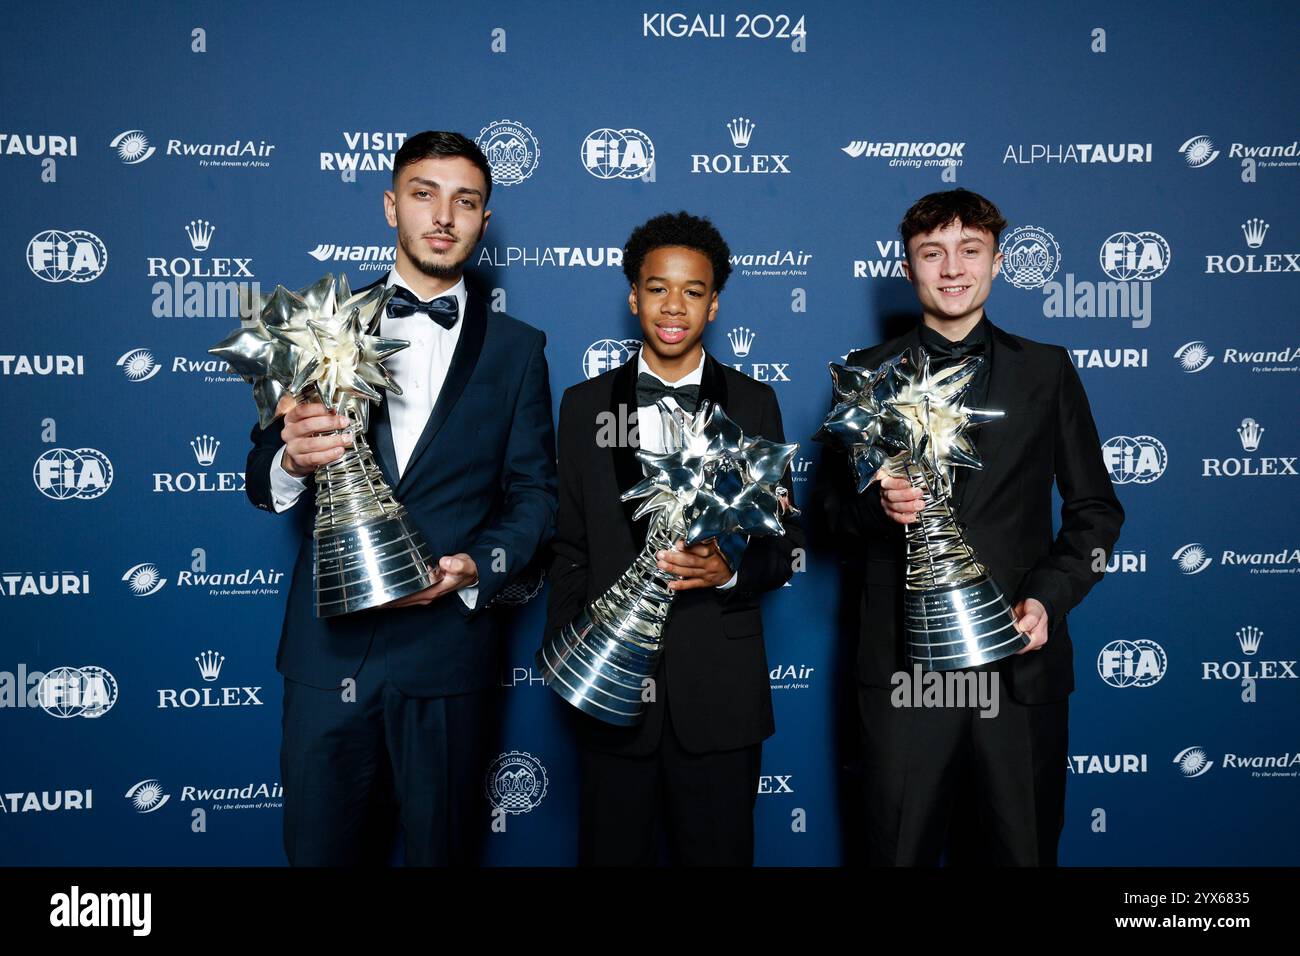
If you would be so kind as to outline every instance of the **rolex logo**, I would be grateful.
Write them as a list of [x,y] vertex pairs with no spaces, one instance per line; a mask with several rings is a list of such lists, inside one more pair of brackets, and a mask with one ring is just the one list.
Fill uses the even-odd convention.
[[739,117],[726,123],[734,146],[738,148],[747,148],[755,125],[750,119]]
[[735,356],[739,358],[747,356],[753,343],[755,336],[753,331],[745,327],[737,327],[729,332],[727,336],[733,349]]
[[1239,643],[1244,654],[1249,655],[1253,655],[1257,652],[1264,633],[1258,628],[1251,626],[1247,626],[1240,629],[1236,632]]
[[1257,218],[1253,218],[1240,225],[1249,248],[1259,248],[1262,244],[1270,225]]
[[199,465],[206,467],[212,465],[221,442],[209,435],[201,435],[192,440],[190,444]]
[[199,667],[203,681],[212,682],[218,679],[225,658],[219,652],[207,650],[194,658]]
[[1252,452],[1258,449],[1262,435],[1266,430],[1251,418],[1244,418],[1237,430],[1244,451]]
[[208,249],[215,228],[208,220],[193,220],[184,228],[190,240],[193,250],[198,251],[204,251]]

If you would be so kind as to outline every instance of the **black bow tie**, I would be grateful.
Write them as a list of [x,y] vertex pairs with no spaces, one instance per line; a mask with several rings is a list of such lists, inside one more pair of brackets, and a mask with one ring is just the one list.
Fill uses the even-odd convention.
[[698,404],[700,386],[696,384],[677,387],[667,385],[651,374],[642,372],[638,374],[636,386],[637,407],[654,406],[660,398],[671,397],[682,410],[688,414],[694,414]]
[[984,356],[987,351],[986,341],[983,335],[976,336],[973,341],[968,339],[960,342],[951,342],[939,335],[925,336],[922,341],[925,349],[934,361],[941,362],[955,362],[971,356]]
[[459,315],[458,303],[455,297],[449,295],[436,298],[427,303],[423,302],[411,291],[401,286],[394,286],[394,293],[388,303],[387,312],[388,317],[399,318],[409,317],[417,312],[422,312],[445,329],[451,329],[457,322]]

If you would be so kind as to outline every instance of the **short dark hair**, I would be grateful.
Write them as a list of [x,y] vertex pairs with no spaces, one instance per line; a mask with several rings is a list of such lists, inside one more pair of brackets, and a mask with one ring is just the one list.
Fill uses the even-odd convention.
[[458,132],[428,130],[408,137],[395,155],[393,166],[393,183],[397,183],[398,177],[403,168],[415,162],[434,157],[465,157],[483,172],[486,184],[485,207],[490,197],[493,183],[491,169],[486,157],[476,143]]
[[950,190],[930,193],[917,201],[909,208],[899,226],[905,254],[910,257],[908,245],[912,237],[944,228],[955,221],[966,227],[988,230],[992,235],[996,246],[1007,223],[996,206],[986,198],[972,191],[960,187]]
[[647,255],[655,249],[670,246],[681,246],[700,252],[711,260],[713,272],[713,291],[721,292],[731,272],[730,249],[720,233],[708,218],[692,216],[683,210],[676,213],[662,213],[633,230],[623,250],[623,272],[633,287],[638,283],[640,270]]

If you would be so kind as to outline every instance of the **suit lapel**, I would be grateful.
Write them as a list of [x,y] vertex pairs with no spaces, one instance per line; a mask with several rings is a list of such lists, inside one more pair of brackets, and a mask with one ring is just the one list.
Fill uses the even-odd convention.
[[894,358],[905,351],[909,352],[909,362],[915,361],[919,358],[921,347],[919,329],[915,327],[895,341],[895,346],[886,357],[886,360]]
[[388,392],[385,388],[381,393],[381,400],[371,413],[368,440],[376,455],[377,461],[384,478],[390,489],[396,488],[397,467],[388,406]]
[[[611,388],[609,409],[613,422],[631,421],[632,416],[637,415],[636,388],[638,362],[634,359],[626,362],[615,372]],[[614,442],[611,449],[613,459],[616,483],[620,494],[624,493],[643,478],[642,468],[635,454],[640,442],[629,442]],[[633,515],[641,502],[637,500],[621,502],[625,518],[634,543],[634,547],[639,548],[648,528],[648,518],[633,521]],[[629,424],[629,439],[632,430]]]
[[[1023,350],[1013,338],[990,322],[992,344],[987,409],[1009,412],[1016,403],[1017,383],[1023,381]],[[980,488],[987,479],[988,472],[997,467],[1000,451],[1008,434],[1019,427],[1010,414],[1002,418],[982,425],[975,432],[975,445],[984,466],[973,471],[968,478],[962,497],[962,503],[977,502]]]
[[[395,489],[397,482],[397,468],[388,407],[388,389],[380,389],[381,399],[370,411],[367,435],[367,441],[374,452],[381,472],[390,489]],[[364,293],[377,286],[381,287],[386,285],[391,269],[385,276],[365,286],[353,291],[353,295]],[[379,330],[371,334],[382,334]],[[379,323],[382,329],[382,317]]]
[[727,387],[722,366],[710,355],[706,353],[699,395],[699,402],[701,407],[706,400],[719,405],[726,411],[728,400]]
[[449,366],[448,372],[433,409],[415,446],[396,490],[408,484],[417,468],[420,459],[440,430],[471,377],[478,360],[485,339],[487,318],[485,304],[481,297],[468,291],[462,329]]

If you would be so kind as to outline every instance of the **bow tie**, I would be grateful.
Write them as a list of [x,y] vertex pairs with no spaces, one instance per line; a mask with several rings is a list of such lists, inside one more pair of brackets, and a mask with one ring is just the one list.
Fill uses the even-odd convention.
[[696,384],[677,387],[667,385],[654,376],[644,372],[638,374],[636,385],[637,407],[654,406],[660,398],[672,398],[681,409],[688,414],[693,414],[698,404],[700,386]]
[[389,301],[387,309],[387,317],[398,318],[408,317],[417,312],[422,312],[445,329],[450,329],[457,323],[459,312],[456,298],[450,295],[438,297],[427,303],[421,301],[409,290],[401,286],[395,286],[393,295]]
[[938,336],[931,337],[927,336],[923,341],[924,348],[931,356],[932,360],[943,362],[954,362],[973,356],[984,356],[987,351],[986,342],[983,336],[976,337],[974,341],[951,342]]

